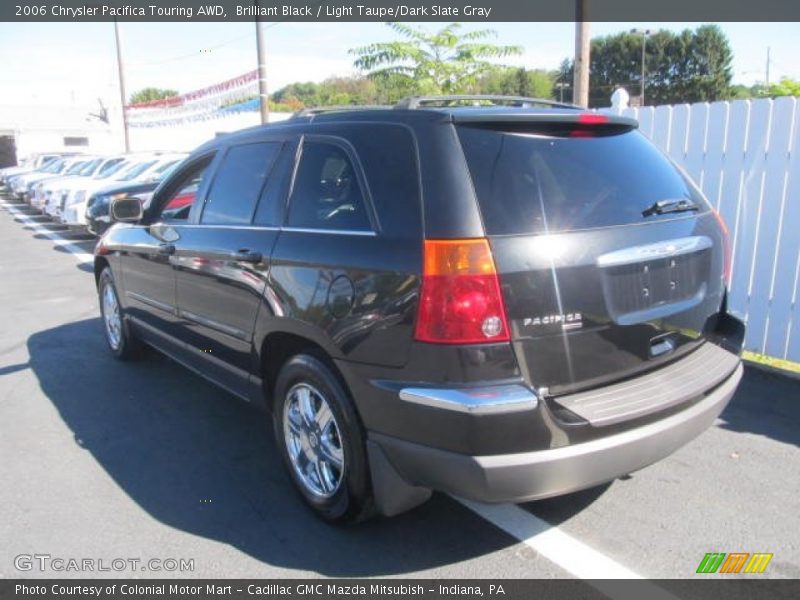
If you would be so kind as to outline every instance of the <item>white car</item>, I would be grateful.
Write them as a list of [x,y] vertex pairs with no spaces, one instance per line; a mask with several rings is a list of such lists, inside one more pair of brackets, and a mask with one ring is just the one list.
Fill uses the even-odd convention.
[[53,186],[57,186],[66,179],[79,176],[90,168],[95,161],[100,159],[93,157],[82,157],[82,160],[74,163],[63,171],[60,175],[40,180],[33,185],[29,200],[31,207],[39,209],[44,209],[46,198],[53,189]]
[[108,179],[90,181],[91,185],[86,185],[70,194],[66,200],[64,208],[60,216],[60,222],[75,228],[84,228],[86,224],[85,214],[88,200],[92,193],[115,182],[125,182],[140,181],[146,179],[154,174],[175,164],[176,161],[183,160],[185,154],[162,154],[139,160],[130,166],[120,171]]
[[34,154],[20,161],[19,166],[7,167],[0,170],[0,185],[6,185],[9,178],[14,176],[33,171],[42,167],[53,160],[61,157],[62,155],[55,153],[47,153],[43,154]]
[[58,158],[48,162],[42,167],[36,170],[11,177],[9,181],[15,197],[22,199],[26,199],[32,188],[38,182],[50,178],[59,176],[76,163],[83,159],[79,156],[72,156],[70,157]]
[[45,213],[54,218],[62,208],[63,192],[67,183],[73,180],[78,184],[82,178],[101,178],[109,176],[113,173],[115,166],[125,161],[125,156],[120,155],[116,156],[90,158],[78,173],[68,177],[63,177],[42,182],[36,186],[36,192],[31,202],[32,206],[39,208]]

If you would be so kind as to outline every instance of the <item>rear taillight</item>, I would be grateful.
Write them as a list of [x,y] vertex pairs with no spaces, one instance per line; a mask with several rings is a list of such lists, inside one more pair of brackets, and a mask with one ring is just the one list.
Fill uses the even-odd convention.
[[727,287],[730,287],[732,271],[732,249],[729,231],[721,215],[717,210],[713,209],[714,214],[719,225],[723,235],[724,257],[723,277]]
[[509,341],[509,331],[498,278],[488,241],[484,238],[455,240],[426,240],[424,244],[423,273],[419,308],[414,337],[420,341],[435,343],[466,344]]

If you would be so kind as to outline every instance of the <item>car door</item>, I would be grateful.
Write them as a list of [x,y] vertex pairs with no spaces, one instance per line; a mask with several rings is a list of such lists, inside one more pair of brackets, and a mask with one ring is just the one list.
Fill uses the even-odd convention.
[[270,287],[282,318],[266,324],[259,318],[259,327],[281,327],[314,340],[334,356],[365,363],[401,366],[407,361],[413,323],[413,309],[419,282],[414,275],[421,262],[421,224],[418,212],[419,194],[413,138],[406,129],[394,125],[370,124],[318,126],[316,133],[304,135],[297,159],[283,226],[271,258]]
[[172,260],[175,252],[175,243],[180,239],[194,200],[203,189],[205,173],[214,155],[205,155],[193,161],[171,178],[159,192],[158,198],[146,215],[145,225],[132,227],[125,237],[125,244],[120,250],[120,262],[122,269],[126,310],[149,334],[176,340],[181,338],[180,325],[176,300],[176,277]]
[[274,166],[282,152],[291,153],[285,140],[272,138],[232,144],[223,150],[202,205],[197,207],[194,223],[185,228],[176,244],[174,263],[177,270],[177,303],[182,322],[182,332],[191,352],[198,356],[219,383],[242,396],[249,397],[248,382],[256,367],[252,345],[254,324],[264,293],[269,272],[271,251],[278,235],[277,218],[284,177],[274,174]]

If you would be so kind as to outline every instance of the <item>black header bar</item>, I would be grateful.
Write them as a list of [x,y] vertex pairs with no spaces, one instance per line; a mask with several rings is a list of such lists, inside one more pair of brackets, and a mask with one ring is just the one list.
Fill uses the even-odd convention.
[[[473,22],[566,22],[575,20],[575,0],[257,0],[65,0],[4,0],[0,5],[0,21],[14,22],[93,21],[163,21],[180,22],[203,21],[253,21],[256,17],[265,22],[332,22],[339,21],[362,22],[406,21]],[[741,22],[800,21],[800,3],[795,0],[588,0],[588,20],[597,22],[610,21],[662,22],[669,21],[696,22],[737,21]]]

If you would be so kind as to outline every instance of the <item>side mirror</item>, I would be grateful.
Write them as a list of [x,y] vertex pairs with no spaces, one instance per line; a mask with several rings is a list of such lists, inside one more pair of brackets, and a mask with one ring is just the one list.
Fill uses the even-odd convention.
[[143,216],[143,205],[141,199],[136,197],[129,196],[113,200],[110,206],[110,215],[113,221],[118,222],[127,222],[131,223],[140,221]]

